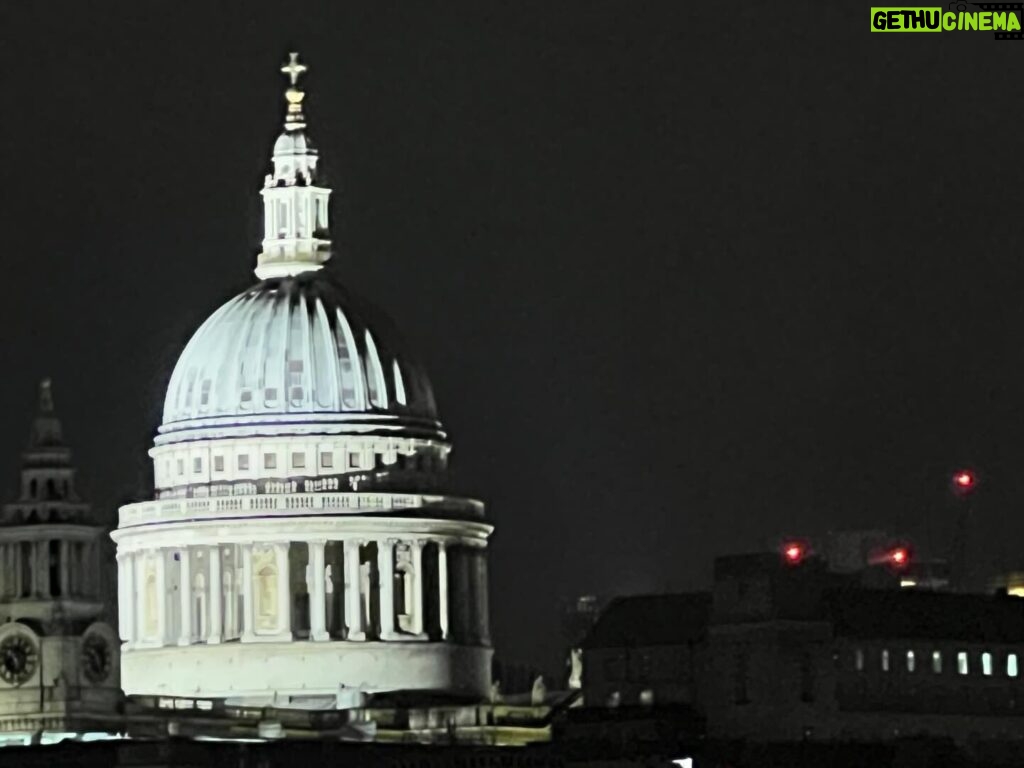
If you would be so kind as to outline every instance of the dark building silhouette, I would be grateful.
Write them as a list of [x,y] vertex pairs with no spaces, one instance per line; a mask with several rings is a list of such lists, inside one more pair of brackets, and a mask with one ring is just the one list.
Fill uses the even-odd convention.
[[717,558],[711,594],[639,596],[613,600],[584,643],[584,703],[592,708],[688,706],[706,720],[706,736],[713,739],[738,739],[753,742],[883,742],[906,738],[949,738],[958,743],[1024,740],[1024,686],[1020,677],[1024,651],[1024,600],[1005,596],[967,595],[901,588],[899,573],[891,573],[887,586],[882,568],[844,574],[831,572],[824,560],[812,557],[793,564],[775,553]]

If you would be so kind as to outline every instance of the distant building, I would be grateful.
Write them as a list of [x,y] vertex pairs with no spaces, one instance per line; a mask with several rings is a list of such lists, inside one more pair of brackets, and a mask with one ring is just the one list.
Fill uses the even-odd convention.
[[583,702],[587,705],[614,707],[635,705],[670,704],[695,705],[699,700],[699,672],[705,665],[706,637],[711,606],[710,594],[702,593],[622,597],[611,601],[583,643]]
[[[898,575],[893,575],[887,588],[865,588],[862,573],[835,574],[820,558],[810,557],[794,564],[776,553],[717,558],[711,595],[630,597],[612,602],[585,642],[584,687],[586,706],[610,707],[643,703],[689,703],[706,718],[708,738],[760,741],[881,741],[907,737],[952,738],[959,742],[1024,739],[1024,683],[1021,678],[1024,650],[1024,600],[1002,596],[965,595],[900,588]],[[701,625],[701,600],[707,608]]]

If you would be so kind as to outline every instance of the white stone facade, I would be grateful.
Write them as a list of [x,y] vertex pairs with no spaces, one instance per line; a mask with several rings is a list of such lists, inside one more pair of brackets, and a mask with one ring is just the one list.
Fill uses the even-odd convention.
[[411,691],[484,699],[491,689],[485,545],[493,528],[483,520],[483,504],[445,491],[450,445],[437,417],[429,382],[386,322],[328,277],[327,201],[330,191],[318,181],[317,157],[307,137],[296,78],[302,68],[293,57],[285,130],[274,147],[273,168],[263,191],[267,232],[257,274],[263,281],[215,311],[189,342],[171,378],[161,426],[152,451],[157,498],[122,507],[116,532],[123,686],[127,694],[212,698],[310,708],[345,707],[370,694]]

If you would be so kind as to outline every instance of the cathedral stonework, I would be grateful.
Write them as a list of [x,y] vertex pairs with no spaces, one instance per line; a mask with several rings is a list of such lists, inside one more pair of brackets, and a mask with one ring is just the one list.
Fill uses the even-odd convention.
[[107,619],[112,610],[112,575],[106,566],[107,530],[104,519],[79,497],[75,482],[75,470],[54,405],[50,381],[45,379],[40,386],[39,401],[27,449],[23,452],[19,496],[4,506],[0,518],[0,711],[0,745],[55,741],[65,738],[94,737],[117,727],[122,696],[119,686],[118,641]]
[[255,272],[260,281],[216,310],[187,343],[169,381],[162,422],[151,450],[156,497],[121,507],[113,538],[117,546],[121,684],[128,695],[222,699],[230,703],[321,709],[356,707],[376,693],[411,692],[464,700],[485,700],[491,689],[485,548],[493,528],[485,521],[481,502],[447,493],[448,438],[439,420],[430,383],[389,322],[330,275],[329,194],[307,126],[299,77],[305,69],[295,55],[282,69],[289,79],[285,125],[273,148],[272,167],[263,187],[265,233]]

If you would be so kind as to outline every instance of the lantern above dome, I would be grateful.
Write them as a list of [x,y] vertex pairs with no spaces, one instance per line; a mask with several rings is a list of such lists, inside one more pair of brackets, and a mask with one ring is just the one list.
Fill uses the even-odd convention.
[[255,272],[261,279],[289,276],[319,270],[331,255],[328,215],[328,203],[331,190],[319,183],[317,168],[318,153],[305,133],[306,120],[302,107],[306,93],[297,86],[299,76],[308,69],[298,61],[298,53],[291,53],[289,62],[282,67],[282,72],[290,78],[290,85],[285,92],[287,107],[283,131],[275,143],[272,158],[273,170],[266,177],[262,195],[264,203],[264,237]]

